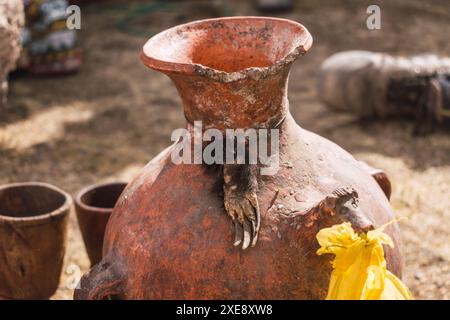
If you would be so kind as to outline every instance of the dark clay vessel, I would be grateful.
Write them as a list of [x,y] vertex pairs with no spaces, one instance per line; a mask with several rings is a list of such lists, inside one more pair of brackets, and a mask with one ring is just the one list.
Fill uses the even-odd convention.
[[[139,176],[128,185],[115,207],[106,230],[102,261],[91,269],[81,280],[81,287],[75,293],[75,299],[104,299],[110,296],[122,299],[321,299],[326,296],[331,268],[330,257],[316,255],[318,244],[315,237],[319,229],[349,220],[357,230],[369,230],[395,218],[384,192],[365,167],[337,145],[298,126],[290,114],[287,97],[287,80],[292,63],[311,48],[312,37],[302,25],[289,20],[258,17],[236,17],[197,21],[167,30],[151,38],[143,48],[142,59],[145,65],[170,77],[182,98],[188,129],[192,130],[193,121],[202,120],[204,128],[280,128],[279,169],[277,174],[258,177],[258,197],[261,219],[258,243],[246,250],[233,246],[234,230],[224,208],[223,179],[214,167],[200,164],[174,164],[171,160],[172,145],[162,152],[147,165]],[[395,223],[386,230],[394,238],[395,249],[386,249],[388,269],[401,277],[401,258],[398,231]]]
[[67,224],[72,200],[68,194],[49,184],[33,182],[7,184],[0,186],[0,298],[7,299],[47,299],[54,294],[58,286],[65,252],[66,242]]
[[126,186],[126,183],[120,182],[114,182],[112,183],[105,183],[89,186],[81,190],[77,195],[75,199],[75,206],[78,222],[91,265],[94,265],[100,261],[102,257],[103,240],[106,226],[113,209],[119,197]]

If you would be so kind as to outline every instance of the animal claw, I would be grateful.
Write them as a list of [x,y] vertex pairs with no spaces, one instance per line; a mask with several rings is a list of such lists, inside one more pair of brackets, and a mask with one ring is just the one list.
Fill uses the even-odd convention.
[[260,214],[256,194],[246,195],[247,196],[238,197],[235,195],[226,197],[225,202],[225,208],[228,214],[231,218],[234,226],[235,239],[234,240],[234,246],[238,246],[242,244],[242,249],[246,250],[249,246],[254,247],[256,244],[258,237],[260,225]]
[[260,213],[258,201],[256,193],[257,187],[257,181],[254,171],[257,167],[237,166],[224,166],[224,206],[227,213],[231,218],[234,225],[234,234],[235,232],[234,246],[241,245],[243,250],[247,249],[249,246],[254,247],[257,241],[260,227]]
[[234,219],[233,225],[234,223],[235,233],[235,239],[233,244],[234,246],[238,246],[241,244],[243,237],[243,229],[241,225],[235,220]]

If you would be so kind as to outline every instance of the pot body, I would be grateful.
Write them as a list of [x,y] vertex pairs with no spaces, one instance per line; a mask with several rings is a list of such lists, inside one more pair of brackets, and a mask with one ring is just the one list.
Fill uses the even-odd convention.
[[6,299],[48,299],[56,290],[58,286],[65,252],[68,216],[70,211],[71,199],[69,195],[53,186],[45,183],[19,183],[0,186],[0,253],[0,297]]
[[[276,176],[261,177],[258,195],[262,217],[260,236],[256,247],[245,251],[232,246],[233,232],[230,221],[224,211],[221,193],[222,181],[214,168],[200,165],[174,165],[170,158],[171,146],[147,165],[139,176],[127,187],[116,205],[105,235],[104,259],[82,280],[78,298],[105,298],[105,293],[124,299],[323,299],[326,295],[331,267],[329,258],[315,255],[319,245],[314,237],[320,229],[336,223],[335,217],[320,212],[319,203],[336,189],[348,186],[358,190],[360,207],[365,216],[377,227],[395,218],[387,199],[382,190],[364,167],[349,154],[330,141],[298,127],[290,116],[284,122],[280,148],[281,166]],[[395,249],[386,249],[387,268],[397,275],[401,276],[400,244],[397,227],[393,225],[386,230],[394,240]],[[99,291],[88,289],[95,286]]]

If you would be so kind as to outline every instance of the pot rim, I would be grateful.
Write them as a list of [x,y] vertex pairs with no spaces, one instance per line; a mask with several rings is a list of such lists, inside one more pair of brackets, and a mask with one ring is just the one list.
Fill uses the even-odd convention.
[[51,220],[55,218],[65,216],[69,214],[72,203],[72,197],[68,193],[52,184],[44,182],[34,181],[27,181],[25,182],[17,182],[0,185],[0,191],[10,188],[25,187],[40,187],[49,189],[56,192],[64,197],[64,201],[63,204],[54,210],[46,213],[33,216],[19,217],[15,217],[4,215],[0,213],[0,223],[4,222],[15,223],[28,223],[43,222],[47,220]]
[[105,182],[92,184],[85,187],[80,190],[77,194],[75,198],[75,205],[79,207],[85,211],[82,213],[95,214],[108,214],[112,212],[113,208],[108,208],[92,206],[87,204],[82,201],[82,197],[89,192],[95,189],[108,186],[120,185],[124,185],[124,190],[128,183],[129,182],[121,181],[115,181],[113,182]]
[[[236,16],[232,17],[223,17],[197,20],[169,28],[151,37],[144,45],[141,51],[140,57],[142,62],[148,67],[161,72],[176,74],[198,75],[205,76],[220,82],[228,83],[252,77],[260,77],[264,75],[275,73],[286,65],[292,63],[299,57],[307,53],[311,47],[313,40],[311,35],[305,26],[295,21],[289,19],[272,17],[258,16]],[[269,66],[261,67],[248,67],[237,71],[227,72],[196,63],[173,62],[159,59],[151,55],[148,48],[158,37],[162,37],[166,34],[177,29],[194,26],[198,24],[229,21],[233,20],[259,20],[283,22],[295,26],[300,29],[304,37],[299,37],[295,46],[290,52]]]

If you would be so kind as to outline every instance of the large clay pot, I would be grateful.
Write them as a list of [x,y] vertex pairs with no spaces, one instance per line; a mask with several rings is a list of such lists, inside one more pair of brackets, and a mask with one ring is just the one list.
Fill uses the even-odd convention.
[[104,234],[107,223],[114,207],[119,197],[126,186],[126,183],[120,182],[115,182],[111,183],[106,183],[91,185],[81,190],[77,195],[75,199],[75,206],[78,222],[91,265],[94,265],[101,261]]
[[[138,177],[128,185],[118,202],[107,226],[102,261],[91,269],[82,279],[80,289],[75,292],[75,299],[104,299],[109,296],[124,299],[320,299],[325,297],[331,272],[330,257],[316,256],[318,245],[315,236],[320,229],[349,220],[357,230],[369,230],[395,218],[384,192],[366,169],[348,153],[335,144],[298,126],[288,111],[287,84],[290,67],[295,60],[308,51],[312,43],[311,35],[302,25],[289,20],[259,17],[235,17],[198,21],[175,27],[154,36],[144,46],[142,56],[144,64],[169,76],[175,84],[182,99],[188,129],[192,130],[194,120],[203,120],[203,128],[280,128],[279,169],[276,175],[259,176],[257,194],[261,216],[259,239],[255,247],[244,250],[233,246],[234,233],[231,222],[224,209],[223,180],[215,167],[202,164],[174,164],[171,159],[172,146],[163,151],[146,166]],[[398,231],[395,223],[386,230],[394,238],[395,249],[386,249],[387,268],[401,277],[401,257]]]
[[70,196],[63,191],[49,184],[36,182],[6,184],[0,187],[0,297],[6,299],[47,299],[54,294],[58,286],[65,252],[68,217],[72,201]]

